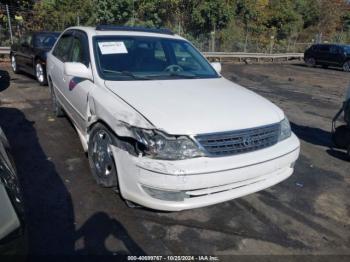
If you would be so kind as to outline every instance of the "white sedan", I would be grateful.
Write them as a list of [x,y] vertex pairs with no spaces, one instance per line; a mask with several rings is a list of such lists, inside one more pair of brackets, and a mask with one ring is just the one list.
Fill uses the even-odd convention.
[[75,126],[84,148],[87,152],[93,176],[99,185],[117,188],[129,205],[133,203],[159,210],[176,211],[207,206],[240,197],[272,186],[288,178],[293,173],[295,160],[299,157],[300,144],[298,139],[291,131],[290,125],[282,110],[264,98],[220,76],[221,65],[217,63],[210,64],[190,42],[166,29],[150,29],[107,26],[95,27],[72,27],[64,31],[47,57],[47,75],[56,116],[61,116],[66,113]]

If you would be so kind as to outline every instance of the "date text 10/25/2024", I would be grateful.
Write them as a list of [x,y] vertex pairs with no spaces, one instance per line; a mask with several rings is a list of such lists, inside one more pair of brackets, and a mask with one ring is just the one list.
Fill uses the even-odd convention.
[[201,255],[193,256],[176,256],[169,255],[165,256],[129,256],[127,257],[128,261],[220,261],[218,257],[216,256]]

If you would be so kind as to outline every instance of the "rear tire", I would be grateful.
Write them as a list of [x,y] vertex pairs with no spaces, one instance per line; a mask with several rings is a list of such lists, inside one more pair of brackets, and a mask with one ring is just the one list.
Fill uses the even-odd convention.
[[40,60],[37,60],[35,63],[35,75],[38,82],[41,86],[46,86],[48,84],[46,74],[45,65],[44,67]]
[[118,176],[116,167],[111,147],[113,142],[113,135],[105,125],[98,123],[91,128],[93,129],[89,132],[88,153],[88,157],[91,170],[93,176],[98,184],[104,187],[118,187]]
[[11,54],[11,66],[14,73],[17,74],[20,72],[18,69],[16,56],[13,54]]
[[343,71],[346,72],[350,72],[350,60],[348,61],[346,61],[343,65]]

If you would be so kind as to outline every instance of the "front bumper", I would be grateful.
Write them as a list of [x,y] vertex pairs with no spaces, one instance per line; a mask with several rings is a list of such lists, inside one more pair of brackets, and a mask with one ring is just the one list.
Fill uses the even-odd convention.
[[[112,147],[116,163],[121,194],[126,199],[152,209],[170,211],[177,211],[207,206],[230,200],[268,188],[286,179],[294,172],[294,162],[298,159],[300,148],[300,142],[293,133],[291,137],[269,148],[249,153],[227,157],[211,158],[206,157],[175,161],[156,160],[143,157],[135,157],[116,147]],[[143,187],[172,192],[181,191],[188,197],[181,201],[166,201],[155,198],[146,193]]]

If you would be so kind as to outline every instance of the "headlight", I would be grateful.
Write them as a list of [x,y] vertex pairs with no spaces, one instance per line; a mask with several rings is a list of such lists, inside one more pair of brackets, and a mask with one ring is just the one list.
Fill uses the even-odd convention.
[[290,137],[292,133],[291,130],[291,128],[289,120],[286,117],[285,119],[281,121],[280,126],[280,130],[279,141],[285,140],[286,139]]
[[138,141],[144,147],[142,150],[145,154],[153,158],[165,160],[180,160],[197,157],[204,156],[204,154],[194,142],[193,140],[186,136],[172,136],[168,135],[156,130],[149,130],[134,128],[134,134]]

